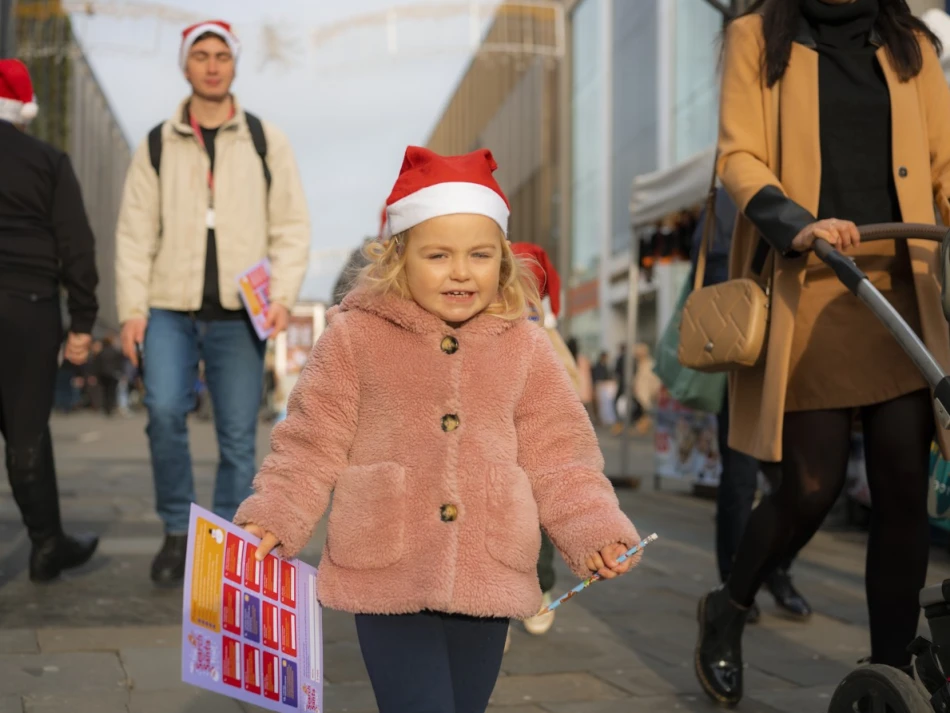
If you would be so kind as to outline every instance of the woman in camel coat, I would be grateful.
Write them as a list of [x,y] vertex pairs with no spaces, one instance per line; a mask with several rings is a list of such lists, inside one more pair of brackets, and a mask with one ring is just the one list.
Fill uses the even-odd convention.
[[[917,632],[919,588],[924,584],[928,558],[926,503],[928,448],[935,429],[928,384],[873,314],[846,290],[810,250],[816,236],[826,238],[850,255],[915,330],[944,369],[950,367],[950,339],[940,305],[936,246],[924,241],[860,244],[856,225],[892,221],[934,223],[934,200],[945,222],[950,224],[950,93],[941,70],[934,37],[901,0],[764,0],[728,26],[724,48],[718,168],[720,179],[740,209],[731,256],[731,277],[754,276],[771,286],[770,331],[763,365],[731,374],[729,399],[731,406],[730,447],[764,461],[783,462],[782,484],[752,513],[728,583],[701,599],[696,671],[705,691],[718,702],[735,703],[742,695],[741,633],[746,611],[768,570],[812,537],[839,494],[844,483],[853,415],[862,415],[874,512],[868,548],[867,579],[872,661],[904,667],[911,661],[906,648]],[[946,435],[940,432],[941,446],[948,453]]]

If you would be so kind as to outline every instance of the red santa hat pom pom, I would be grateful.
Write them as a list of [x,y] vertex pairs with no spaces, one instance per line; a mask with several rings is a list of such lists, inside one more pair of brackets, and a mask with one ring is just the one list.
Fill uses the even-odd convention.
[[17,59],[0,59],[0,118],[9,122],[26,124],[36,116],[38,108],[35,102],[35,98],[32,82],[26,65]]
[[483,215],[495,221],[506,235],[510,206],[502,190],[492,175],[498,166],[489,150],[481,149],[459,156],[443,156],[423,147],[408,146],[400,172],[386,204],[388,218],[387,229],[389,234],[397,235],[429,219],[440,216],[458,214],[472,214]]
[[38,106],[35,101],[31,101],[24,104],[20,111],[20,116],[24,123],[28,123],[38,115]]

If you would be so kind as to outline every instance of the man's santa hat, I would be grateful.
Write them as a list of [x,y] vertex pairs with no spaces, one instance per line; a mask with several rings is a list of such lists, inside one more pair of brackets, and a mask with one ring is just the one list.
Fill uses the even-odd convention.
[[542,247],[529,243],[518,242],[511,244],[512,251],[517,256],[527,258],[525,262],[530,269],[537,282],[541,300],[548,299],[552,319],[545,319],[545,326],[553,327],[560,312],[560,292],[561,288],[559,275],[548,255]]
[[484,148],[459,156],[442,156],[424,147],[410,146],[406,150],[403,163],[393,189],[386,202],[387,219],[383,229],[387,236],[399,234],[431,218],[455,214],[476,214],[488,217],[495,221],[506,235],[510,207],[506,197],[492,175],[497,165],[490,151]]
[[183,71],[186,67],[188,55],[192,46],[199,37],[207,33],[213,34],[221,38],[228,46],[236,62],[237,61],[241,46],[237,37],[234,33],[230,24],[220,20],[209,20],[187,27],[182,33],[182,42],[180,50],[180,65]]
[[26,125],[37,115],[38,109],[31,79],[26,65],[15,59],[0,59],[0,119],[16,124]]

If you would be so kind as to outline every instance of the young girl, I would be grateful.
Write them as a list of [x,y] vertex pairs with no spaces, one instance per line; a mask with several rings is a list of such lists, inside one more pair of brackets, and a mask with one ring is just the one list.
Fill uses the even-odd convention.
[[258,560],[276,546],[280,555],[293,558],[307,542],[334,493],[326,546],[319,567],[318,595],[323,606],[355,613],[361,650],[381,713],[480,713],[486,709],[500,666],[509,618],[527,618],[539,612],[541,596],[536,569],[543,527],[577,576],[616,577],[636,562],[615,560],[640,539],[602,473],[603,461],[592,427],[544,331],[525,318],[530,308],[539,309],[537,289],[514,257],[506,237],[509,204],[492,175],[496,165],[488,150],[446,158],[423,148],[409,147],[388,204],[386,241],[371,245],[371,260],[354,291],[328,313],[328,323],[290,396],[287,418],[273,429],[272,448],[254,482],[255,493],[241,505],[234,521],[262,539]]

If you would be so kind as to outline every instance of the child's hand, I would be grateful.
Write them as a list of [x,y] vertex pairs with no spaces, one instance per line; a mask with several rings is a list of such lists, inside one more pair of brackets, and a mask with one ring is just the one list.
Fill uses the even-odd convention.
[[280,543],[279,539],[271,533],[264,531],[260,526],[248,523],[243,529],[253,535],[261,539],[261,542],[256,551],[256,561],[263,561],[268,554]]
[[611,579],[627,572],[638,563],[642,553],[637,552],[634,556],[618,564],[616,559],[626,552],[627,547],[621,543],[615,543],[605,547],[600,551],[588,556],[586,560],[586,565],[589,570],[596,573],[603,579]]

